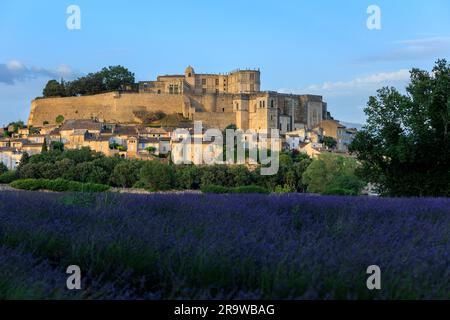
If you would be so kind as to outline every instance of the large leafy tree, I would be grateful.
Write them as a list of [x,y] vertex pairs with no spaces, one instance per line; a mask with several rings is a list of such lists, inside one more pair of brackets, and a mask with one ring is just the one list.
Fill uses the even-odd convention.
[[411,70],[411,81],[406,90],[406,94],[402,94],[394,88],[381,88],[376,97],[370,97],[365,112],[367,116],[367,123],[364,129],[357,134],[350,148],[362,163],[361,174],[369,181],[378,186],[382,194],[397,196],[449,196],[450,190],[450,148],[449,131],[450,109],[450,66],[446,60],[438,60],[431,73],[426,71],[415,69]]
[[119,65],[117,66],[111,66],[104,68],[99,72],[91,73],[70,82],[66,83],[65,87],[66,95],[69,96],[90,95],[107,92],[120,90],[124,85],[134,84],[135,80],[134,74],[124,67]]
[[114,91],[118,90],[122,88],[122,86],[127,85],[134,84],[135,80],[134,73],[130,72],[127,68],[119,65],[117,66],[110,66],[107,68],[103,68],[100,73],[103,77],[103,81],[106,91]]
[[66,95],[65,84],[63,80],[62,79],[60,83],[56,80],[49,80],[46,85],[43,91],[43,96],[46,97],[55,97],[60,96],[62,97]]

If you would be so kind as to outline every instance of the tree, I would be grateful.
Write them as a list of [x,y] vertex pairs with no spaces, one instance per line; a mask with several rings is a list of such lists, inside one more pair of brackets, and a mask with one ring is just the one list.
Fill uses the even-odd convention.
[[129,161],[124,161],[116,165],[111,175],[110,180],[113,184],[119,187],[125,188],[129,188],[133,186],[139,179],[139,173],[140,165],[137,164],[137,161],[131,161],[127,160]]
[[167,190],[171,189],[173,184],[173,174],[172,167],[166,164],[164,164],[158,161],[146,161],[142,167],[140,171],[140,181],[144,187],[152,191]]
[[107,68],[103,68],[100,73],[103,79],[104,86],[106,91],[116,91],[120,89],[125,85],[134,84],[135,80],[134,73],[130,72],[127,68],[119,65],[117,66],[110,66]]
[[46,97],[55,97],[59,96],[62,97],[66,95],[64,83],[62,80],[60,84],[57,80],[52,79],[48,81],[44,89],[43,90],[43,96]]
[[333,137],[325,136],[323,139],[323,143],[326,147],[330,149],[334,149],[336,147],[337,143],[337,142]]
[[4,163],[2,162],[0,162],[0,175],[8,171],[8,169]]
[[7,126],[8,130],[11,126],[13,130],[10,132],[14,133],[18,133],[18,131],[19,129],[24,128],[25,125],[23,121],[19,120],[19,121],[9,123]]
[[252,175],[248,169],[243,165],[235,165],[237,166],[232,166],[228,168],[228,174],[232,176],[233,181],[232,186],[236,187],[250,185],[253,183]]
[[355,172],[358,165],[356,159],[342,156],[331,153],[323,153],[316,159],[314,159],[303,174],[303,181],[307,186],[307,191],[315,193],[329,193],[330,190],[335,190],[339,189],[344,191],[349,194],[359,194],[364,184],[364,182],[356,176]]
[[64,152],[64,144],[62,142],[56,141],[52,141],[51,144],[51,150],[57,150],[62,152],[63,150]]
[[178,188],[191,190],[200,188],[201,170],[198,166],[194,165],[179,165],[175,167],[175,171],[177,186]]
[[44,137],[44,140],[41,151],[43,153],[48,151],[48,148],[46,139]]
[[58,115],[55,120],[55,122],[58,124],[62,124],[60,123],[64,122],[65,119],[63,115]]
[[69,96],[90,95],[119,90],[125,85],[134,84],[135,80],[134,74],[124,67],[119,65],[117,66],[110,66],[101,70],[101,71],[89,74],[72,81],[65,84],[65,95]]
[[402,94],[394,88],[383,88],[377,91],[377,97],[370,97],[365,111],[367,118],[367,123],[363,130],[358,133],[350,146],[350,151],[354,152],[362,163],[360,174],[378,187],[381,194],[396,196],[450,196],[450,146],[449,133],[450,111],[450,66],[446,60],[438,60],[431,73],[414,68],[410,73],[410,83],[406,90],[408,94]]

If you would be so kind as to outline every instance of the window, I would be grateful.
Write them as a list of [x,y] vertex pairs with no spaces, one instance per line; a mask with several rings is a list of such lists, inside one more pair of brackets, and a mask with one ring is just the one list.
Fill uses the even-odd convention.
[[202,79],[202,85],[206,85],[206,79]]
[[215,85],[218,86],[219,84],[219,79],[215,79]]
[[191,73],[188,73],[188,77],[191,77]]
[[219,89],[217,89],[215,91],[217,95],[219,93]]
[[225,108],[222,108],[222,111],[225,112]]
[[202,91],[203,94],[206,94],[206,88],[203,88]]
[[271,100],[270,107],[273,108],[274,106],[274,102],[275,101]]
[[157,92],[159,94],[161,94],[161,90],[159,88]]
[[255,79],[255,75],[253,74],[254,73],[250,74],[250,80],[254,80]]

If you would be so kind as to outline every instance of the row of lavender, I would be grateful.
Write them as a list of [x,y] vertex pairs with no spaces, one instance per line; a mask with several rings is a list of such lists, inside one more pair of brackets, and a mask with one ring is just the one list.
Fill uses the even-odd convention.
[[[388,199],[357,197],[327,197],[296,194],[268,195],[212,195],[190,194],[179,195],[159,194],[150,196],[103,193],[95,195],[18,192],[0,192],[0,258],[3,274],[0,278],[0,298],[140,298],[149,299],[172,298],[200,299],[217,298],[235,299],[248,298],[348,298],[353,299],[384,298],[448,298],[450,293],[450,199]],[[66,288],[65,267],[74,264],[80,266],[82,273],[82,290],[69,292]],[[369,291],[366,286],[368,265],[379,265],[382,273],[382,289]]]

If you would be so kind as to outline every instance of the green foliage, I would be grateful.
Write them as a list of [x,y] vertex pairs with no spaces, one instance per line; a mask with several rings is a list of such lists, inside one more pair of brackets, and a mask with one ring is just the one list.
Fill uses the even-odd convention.
[[120,66],[112,66],[105,68],[98,72],[94,73],[89,73],[88,75],[79,78],[66,84],[66,95],[69,96],[90,95],[119,90],[125,85],[134,84],[135,80],[134,74],[127,69],[119,65]]
[[140,180],[146,189],[153,191],[164,190],[170,190],[173,186],[173,180],[174,174],[173,169],[171,166],[162,163],[158,161],[146,161],[143,165],[140,171]]
[[323,193],[322,191],[322,195],[339,195],[344,196],[359,195],[353,190],[345,189],[343,188],[335,187],[329,186],[331,187],[327,187]]
[[231,193],[247,193],[245,194],[252,193],[270,194],[270,191],[260,186],[254,185],[249,185],[245,186],[241,186],[237,187],[231,189]]
[[225,165],[210,165],[206,166],[200,166],[202,172],[200,182],[202,186],[211,185],[217,185],[232,186],[232,177],[228,173],[228,167]]
[[65,119],[63,115],[59,115],[55,118],[55,122],[58,124],[59,124],[63,123]]
[[231,177],[233,187],[234,186],[243,186],[252,184],[254,181],[253,176],[249,170],[243,165],[237,165],[235,166],[231,166],[227,169],[228,173]]
[[9,128],[11,126],[13,127],[13,131],[11,132],[15,133],[18,133],[18,130],[22,128],[24,128],[25,125],[24,122],[19,120],[19,121],[9,123],[7,126]]
[[308,192],[317,193],[325,193],[332,189],[343,189],[350,190],[355,194],[359,194],[364,185],[364,182],[356,176],[355,172],[358,166],[358,164],[355,159],[330,153],[326,153],[319,155],[318,159],[314,159],[303,174],[303,181],[307,186]]
[[139,172],[142,166],[142,163],[137,161],[128,161],[128,160],[120,163],[115,166],[112,172],[110,179],[111,183],[116,186],[125,188],[129,188],[135,185],[139,179]]
[[158,148],[150,146],[145,149],[146,150],[150,153],[154,153],[158,150],[156,149]]
[[195,190],[200,188],[201,173],[201,169],[197,166],[193,165],[179,165],[175,167],[175,180],[177,184],[176,187],[179,189],[186,189]]
[[51,150],[55,150],[64,151],[64,144],[62,142],[56,141],[52,141],[51,144]]
[[204,193],[208,193],[221,194],[229,193],[231,192],[231,188],[226,187],[217,185],[206,185],[201,187],[201,191]]
[[297,191],[291,186],[286,184],[284,186],[278,185],[275,188],[274,192],[277,193],[292,193]]
[[44,142],[42,147],[41,152],[47,152],[48,150],[48,148],[46,140],[44,138]]
[[376,97],[370,97],[365,112],[367,116],[367,124],[363,131],[358,132],[350,147],[350,151],[354,152],[362,163],[362,167],[359,171],[360,175],[377,186],[382,194],[396,196],[450,196],[450,148],[449,130],[450,116],[450,66],[446,60],[438,60],[431,73],[423,70],[415,69],[411,70],[410,83],[406,90],[408,94],[402,94],[394,88],[381,88]]
[[2,174],[8,171],[8,169],[4,163],[2,162],[0,162],[0,174]]
[[268,194],[271,192],[270,191],[260,186],[254,185],[242,186],[231,188],[233,187],[226,187],[218,185],[206,185],[201,187],[201,191],[204,193],[213,193],[217,194],[234,193],[244,194],[255,193]]
[[330,149],[334,149],[337,145],[337,142],[333,137],[325,136],[322,141],[325,146]]
[[12,182],[10,186],[17,189],[28,190],[32,191],[41,190],[47,190],[61,192],[102,192],[107,191],[110,187],[106,185],[90,183],[83,183],[61,179],[47,180],[49,179],[21,179]]
[[44,89],[43,90],[43,96],[46,97],[64,97],[66,94],[65,86],[63,81],[59,82],[58,81],[53,79],[48,81]]
[[2,174],[0,174],[0,183],[3,184],[8,184],[18,179],[18,175],[16,171],[11,171],[13,170],[5,172]]

